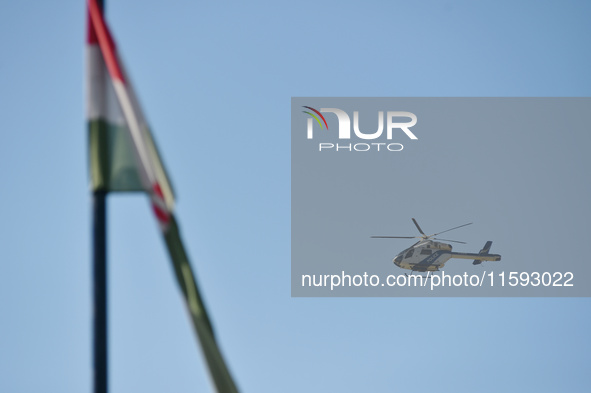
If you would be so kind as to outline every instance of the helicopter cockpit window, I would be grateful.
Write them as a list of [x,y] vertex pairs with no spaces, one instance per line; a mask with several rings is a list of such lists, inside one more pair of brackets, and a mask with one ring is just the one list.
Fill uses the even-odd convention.
[[432,251],[428,249],[424,249],[422,250],[421,250],[420,254],[423,255],[431,255]]
[[414,249],[410,249],[412,250],[409,250],[405,256],[405,258],[409,258],[413,255]]

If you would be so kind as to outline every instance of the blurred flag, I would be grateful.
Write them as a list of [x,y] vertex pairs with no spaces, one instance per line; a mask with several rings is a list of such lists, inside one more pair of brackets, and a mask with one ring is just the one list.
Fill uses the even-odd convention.
[[172,261],[175,274],[190,313],[195,331],[199,339],[212,378],[218,392],[238,392],[224,361],[215,339],[212,327],[198,289],[192,269],[187,257],[173,212],[174,204],[174,193],[152,137],[128,77],[117,54],[116,47],[96,0],[88,0],[89,16],[87,38],[87,112],[89,128],[89,142],[91,187],[93,191],[100,190],[107,192],[128,191],[144,191],[150,198],[153,210],[162,232]]

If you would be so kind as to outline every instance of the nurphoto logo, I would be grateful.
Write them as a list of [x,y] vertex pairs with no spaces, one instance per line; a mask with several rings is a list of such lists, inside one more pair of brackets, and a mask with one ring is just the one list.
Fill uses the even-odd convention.
[[[417,136],[409,129],[417,123],[417,116],[411,112],[401,111],[387,111],[384,117],[384,111],[378,111],[378,129],[374,132],[361,132],[359,125],[359,111],[353,111],[353,130],[355,137],[364,140],[375,140],[382,137],[384,130],[384,122],[386,122],[386,142],[358,143],[319,143],[319,151],[368,151],[372,150],[383,151],[402,151],[404,146],[400,143],[386,143],[392,140],[395,130],[399,130],[412,140],[418,140]],[[335,114],[338,122],[338,129],[337,134],[339,140],[351,140],[351,123],[350,116],[343,110],[336,108],[320,108],[320,110],[307,106],[302,107],[308,110],[301,111],[310,116],[307,120],[307,139],[314,139],[314,130],[315,124],[322,130],[329,131],[328,123],[323,113],[330,113]]]

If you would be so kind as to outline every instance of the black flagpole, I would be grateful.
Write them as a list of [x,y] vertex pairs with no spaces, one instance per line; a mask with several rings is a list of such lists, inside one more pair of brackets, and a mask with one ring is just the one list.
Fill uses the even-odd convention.
[[[107,393],[108,389],[108,380],[107,376],[108,368],[107,335],[107,271],[106,248],[106,202],[107,192],[104,190],[94,190],[92,199],[93,223],[93,337],[93,393]],[[100,9],[104,12],[104,0],[98,0],[97,2]],[[105,159],[107,155],[101,154],[101,158]],[[103,169],[106,163],[102,163]],[[103,128],[101,131],[106,132]]]
[[93,256],[93,278],[94,324],[93,328],[94,386],[94,393],[107,393],[107,277],[106,254],[106,191],[93,191],[93,247],[94,251]]

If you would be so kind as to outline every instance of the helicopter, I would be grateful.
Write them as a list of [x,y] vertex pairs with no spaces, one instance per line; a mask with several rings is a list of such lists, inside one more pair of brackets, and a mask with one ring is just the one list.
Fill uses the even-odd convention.
[[425,234],[415,219],[411,218],[413,222],[422,236],[371,236],[371,238],[382,238],[409,239],[418,238],[420,240],[408,248],[397,254],[393,260],[394,264],[401,268],[419,272],[439,271],[450,258],[467,259],[473,259],[473,265],[478,265],[485,261],[501,261],[501,255],[497,254],[488,254],[492,245],[492,241],[487,241],[478,254],[474,253],[464,253],[452,252],[452,246],[435,240],[465,244],[466,242],[434,238],[434,236],[472,224],[472,222],[430,235]]

